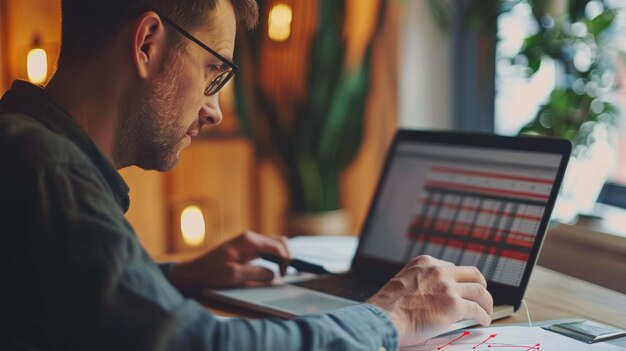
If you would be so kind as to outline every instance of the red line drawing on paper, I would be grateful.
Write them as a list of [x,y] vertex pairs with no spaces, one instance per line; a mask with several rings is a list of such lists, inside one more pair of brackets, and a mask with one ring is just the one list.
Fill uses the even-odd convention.
[[488,345],[489,348],[522,348],[526,349],[523,351],[538,350],[540,349],[540,345],[539,343],[533,346],[532,346],[504,345]]
[[473,347],[473,349],[475,349],[486,343],[488,341],[496,337],[497,335],[498,334],[493,334],[488,337],[490,338],[488,338],[479,344]]
[[438,348],[437,349],[437,350],[441,350],[455,342],[468,335],[470,335],[470,333],[469,331],[465,331],[462,335],[453,340],[442,346]]

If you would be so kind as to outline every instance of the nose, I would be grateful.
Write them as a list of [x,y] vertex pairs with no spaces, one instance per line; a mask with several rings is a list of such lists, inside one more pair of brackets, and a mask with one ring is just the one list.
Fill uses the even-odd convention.
[[200,120],[203,124],[214,126],[218,125],[222,122],[223,116],[219,104],[218,94],[214,94],[214,95],[207,97],[205,104],[201,108],[199,112],[199,116]]

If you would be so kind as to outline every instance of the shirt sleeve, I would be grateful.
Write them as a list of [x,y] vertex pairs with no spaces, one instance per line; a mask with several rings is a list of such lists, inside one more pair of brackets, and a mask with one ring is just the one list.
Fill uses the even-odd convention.
[[163,263],[158,263],[158,266],[164,276],[168,279],[169,279],[170,273],[172,269],[175,265],[177,263],[171,262],[161,262]]
[[329,313],[306,316],[292,320],[270,319],[255,320],[218,318],[194,301],[183,297],[168,281],[163,272],[144,251],[123,213],[94,169],[64,165],[55,165],[47,168],[38,174],[32,210],[36,215],[29,234],[34,245],[30,259],[35,261],[37,289],[41,292],[42,322],[45,338],[51,349],[128,350],[320,350],[377,350],[381,347],[392,350],[397,348],[397,334],[390,320],[382,310],[367,304],[352,306]]

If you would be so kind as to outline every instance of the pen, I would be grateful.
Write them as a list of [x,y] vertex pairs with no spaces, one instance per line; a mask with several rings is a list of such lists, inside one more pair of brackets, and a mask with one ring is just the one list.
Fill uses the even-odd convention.
[[285,259],[281,257],[275,255],[267,254],[261,254],[260,257],[268,261],[273,262],[281,266],[291,266],[300,272],[307,272],[317,274],[331,274],[331,272],[327,271],[323,266],[315,264],[298,259]]

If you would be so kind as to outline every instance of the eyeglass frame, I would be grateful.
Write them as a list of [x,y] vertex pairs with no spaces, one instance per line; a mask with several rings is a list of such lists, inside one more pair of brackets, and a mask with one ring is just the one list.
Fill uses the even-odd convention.
[[[159,14],[162,20],[176,29],[179,33],[216,57],[231,69],[221,73],[212,80],[204,91],[204,96],[211,96],[215,94],[225,86],[235,74],[238,69],[238,66],[215,51],[202,42],[173,21],[167,17]],[[218,82],[216,87],[211,93],[211,88],[213,87],[215,82]],[[219,81],[220,77],[224,76],[226,73],[226,77]]]

